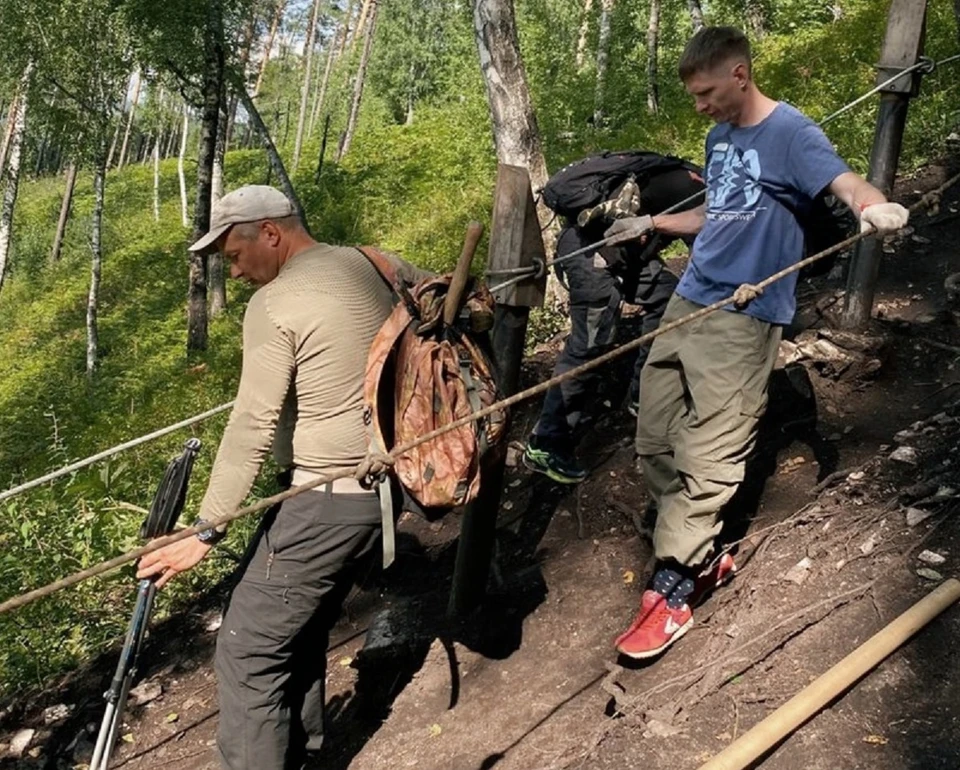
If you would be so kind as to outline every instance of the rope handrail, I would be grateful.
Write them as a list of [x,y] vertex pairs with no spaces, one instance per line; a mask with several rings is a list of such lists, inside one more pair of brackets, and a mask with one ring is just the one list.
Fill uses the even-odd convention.
[[[317,478],[307,483],[258,501],[218,520],[198,526],[187,527],[106,561],[0,603],[0,614],[19,608],[58,591],[117,568],[165,546],[253,513],[261,511],[295,496],[337,479],[354,476],[360,466]],[[593,360],[470,414],[393,449],[388,454],[395,458],[435,438],[540,394],[552,387],[582,373],[599,367],[651,341],[659,336],[705,316],[734,304],[736,294],[659,327],[655,330],[610,351]],[[779,280],[817,261],[844,249],[878,231],[871,226],[861,232],[831,247],[804,259],[770,276],[750,288],[760,291]],[[907,210],[913,212],[924,206],[930,206],[946,189],[960,181],[959,173],[944,182],[939,188],[924,195]]]
[[189,418],[120,444],[83,459],[70,464],[37,478],[13,487],[0,493],[0,503],[20,494],[89,466],[99,461],[103,460],[152,440],[193,425],[217,414],[232,408],[234,402],[230,401]]

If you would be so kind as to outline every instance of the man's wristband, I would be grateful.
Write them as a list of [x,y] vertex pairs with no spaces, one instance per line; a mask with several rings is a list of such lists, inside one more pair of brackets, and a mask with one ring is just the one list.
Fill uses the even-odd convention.
[[[212,546],[218,543],[226,537],[226,531],[221,531],[215,528],[210,528],[197,533],[196,536],[201,542]],[[195,526],[202,526],[210,523],[202,519],[198,519],[195,523]]]

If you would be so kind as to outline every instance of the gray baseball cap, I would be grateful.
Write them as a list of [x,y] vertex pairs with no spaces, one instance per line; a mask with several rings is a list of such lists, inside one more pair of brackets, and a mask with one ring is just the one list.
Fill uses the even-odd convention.
[[270,219],[279,219],[296,214],[293,203],[279,190],[268,185],[247,185],[224,195],[213,207],[209,232],[188,247],[191,252],[207,251],[232,225]]

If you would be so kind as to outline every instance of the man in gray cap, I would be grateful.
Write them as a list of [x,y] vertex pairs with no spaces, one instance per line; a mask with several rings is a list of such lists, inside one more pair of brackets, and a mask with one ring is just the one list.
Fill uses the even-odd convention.
[[[368,349],[393,306],[390,288],[359,249],[321,244],[310,236],[285,194],[269,186],[247,186],[225,195],[214,208],[210,231],[190,247],[193,252],[217,248],[229,260],[231,276],[260,286],[249,301],[243,323],[243,361],[238,392],[200,509],[200,521],[214,522],[235,511],[244,501],[271,446],[278,465],[291,470],[294,486],[357,465],[365,458],[368,442],[363,417],[363,385]],[[242,565],[219,632],[215,659],[220,709],[218,745],[222,766],[228,770],[291,770],[302,767],[308,751],[317,751],[322,743],[325,662],[328,635],[360,566],[374,554],[382,533],[379,497],[351,478],[344,478],[291,498],[265,515]],[[139,564],[138,577],[156,576],[158,587],[198,563],[225,534],[225,525],[150,553]],[[400,278],[413,282],[428,274],[394,257]]]

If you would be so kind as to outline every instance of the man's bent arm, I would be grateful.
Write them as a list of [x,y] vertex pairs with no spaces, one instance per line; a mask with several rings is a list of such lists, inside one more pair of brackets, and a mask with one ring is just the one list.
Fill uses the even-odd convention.
[[663,214],[654,216],[653,221],[656,231],[673,236],[691,236],[699,233],[705,222],[705,204],[694,209],[674,214]]
[[856,173],[849,171],[838,175],[829,186],[829,190],[833,194],[850,208],[858,218],[866,206],[888,202],[883,193]]

